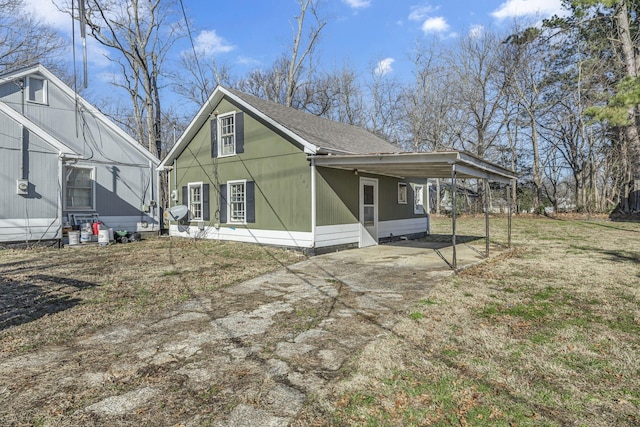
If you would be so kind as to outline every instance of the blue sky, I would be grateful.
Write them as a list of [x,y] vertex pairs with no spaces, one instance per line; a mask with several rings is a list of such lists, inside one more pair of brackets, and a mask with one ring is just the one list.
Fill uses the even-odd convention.
[[[319,68],[326,71],[341,68],[346,62],[363,77],[374,71],[403,80],[409,73],[408,53],[418,40],[428,43],[449,43],[466,34],[488,28],[498,30],[509,27],[516,19],[526,19],[530,22],[538,21],[561,11],[561,0],[439,0],[435,1],[403,0],[320,0],[319,13],[327,22],[316,51]],[[298,0],[251,0],[239,1],[183,0],[187,14],[191,17],[194,40],[203,58],[214,56],[218,62],[225,63],[235,76],[241,77],[252,69],[269,66],[291,44],[293,18],[298,11]],[[107,52],[95,43],[89,42],[90,92],[98,91],[106,85],[113,66],[103,57]],[[68,36],[71,30],[70,17],[58,12],[51,0],[26,0],[32,10],[41,16],[44,21],[54,26]],[[188,40],[182,40],[175,48],[172,58],[177,58],[181,50],[189,48]]]

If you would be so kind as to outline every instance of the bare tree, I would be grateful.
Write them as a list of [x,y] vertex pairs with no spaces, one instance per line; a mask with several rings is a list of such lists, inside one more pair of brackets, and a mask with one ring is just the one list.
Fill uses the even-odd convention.
[[[287,52],[278,58],[268,70],[254,70],[244,79],[238,82],[238,88],[254,95],[277,102],[290,107],[304,109],[311,100],[308,95],[312,93],[304,88],[312,82],[315,69],[313,54],[322,31],[327,22],[319,16],[317,6],[319,0],[298,0],[299,12],[292,26],[293,38]],[[309,25],[308,18],[309,13],[312,17],[313,23]]]
[[171,0],[112,0],[104,1],[86,0],[86,20],[92,37],[115,53],[108,58],[118,66],[120,73],[113,79],[112,84],[125,90],[130,95],[135,123],[133,132],[141,143],[146,140],[146,145],[151,152],[159,157],[162,149],[162,124],[160,88],[163,75],[163,63],[168,52],[179,36],[177,23],[171,21],[172,13]]
[[456,84],[456,104],[466,122],[465,127],[459,135],[459,139],[464,149],[482,157],[491,154],[487,151],[499,141],[501,129],[504,125],[504,118],[501,114],[506,92],[507,84],[501,71],[501,65],[499,52],[502,48],[502,41],[497,34],[489,30],[483,30],[482,32],[468,35],[462,38],[458,46],[449,53],[448,60],[449,67],[455,78]]
[[57,60],[64,51],[65,44],[54,29],[46,25],[31,12],[26,10],[24,0],[0,0],[0,72],[6,72],[22,68],[39,62],[57,70]]

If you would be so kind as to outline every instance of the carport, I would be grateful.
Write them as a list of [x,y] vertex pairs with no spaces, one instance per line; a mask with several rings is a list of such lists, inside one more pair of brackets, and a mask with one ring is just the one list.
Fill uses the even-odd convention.
[[[453,269],[457,269],[456,242],[456,186],[457,179],[482,179],[486,195],[489,188],[487,184],[491,181],[506,184],[507,188],[508,223],[508,247],[511,243],[511,224],[512,218],[510,189],[513,181],[517,178],[517,174],[513,171],[482,159],[467,152],[454,150],[419,153],[390,153],[359,155],[341,154],[320,155],[312,156],[311,160],[315,166],[327,167],[407,178],[452,178],[452,238],[453,258],[450,265]],[[486,256],[489,256],[489,198],[485,196],[485,226]]]

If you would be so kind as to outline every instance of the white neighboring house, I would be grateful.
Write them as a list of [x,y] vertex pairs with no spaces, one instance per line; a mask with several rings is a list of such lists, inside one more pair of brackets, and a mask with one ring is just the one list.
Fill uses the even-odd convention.
[[160,216],[158,204],[158,159],[42,65],[37,65],[0,76],[0,242],[24,242],[62,239],[62,228],[65,223],[78,224],[90,218],[97,218],[107,226],[116,230],[141,231],[157,231],[160,227]]

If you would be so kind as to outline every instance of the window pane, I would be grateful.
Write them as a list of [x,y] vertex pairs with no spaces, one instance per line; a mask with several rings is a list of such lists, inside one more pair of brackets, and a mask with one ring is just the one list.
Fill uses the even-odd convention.
[[365,206],[364,209],[364,225],[367,226],[372,226],[375,224],[374,219],[374,207],[372,206]]
[[202,189],[201,185],[194,185],[189,187],[190,189],[190,193],[189,208],[193,219],[201,219],[202,215],[202,202],[201,195]]
[[374,186],[368,185],[364,185],[364,204],[366,205],[370,205],[374,204]]
[[230,222],[245,222],[245,183],[240,183],[238,184],[230,184],[229,188],[230,216]]
[[398,187],[398,202],[401,203],[406,203],[407,201],[407,185],[403,183],[400,183]]
[[29,100],[44,103],[44,80],[33,78],[29,78]]
[[68,170],[66,186],[66,192],[65,199],[67,208],[73,208],[92,209],[93,203],[92,170],[84,168],[72,168]]
[[224,117],[220,119],[221,155],[231,155],[235,154],[235,136],[234,115],[229,115],[231,116]]

